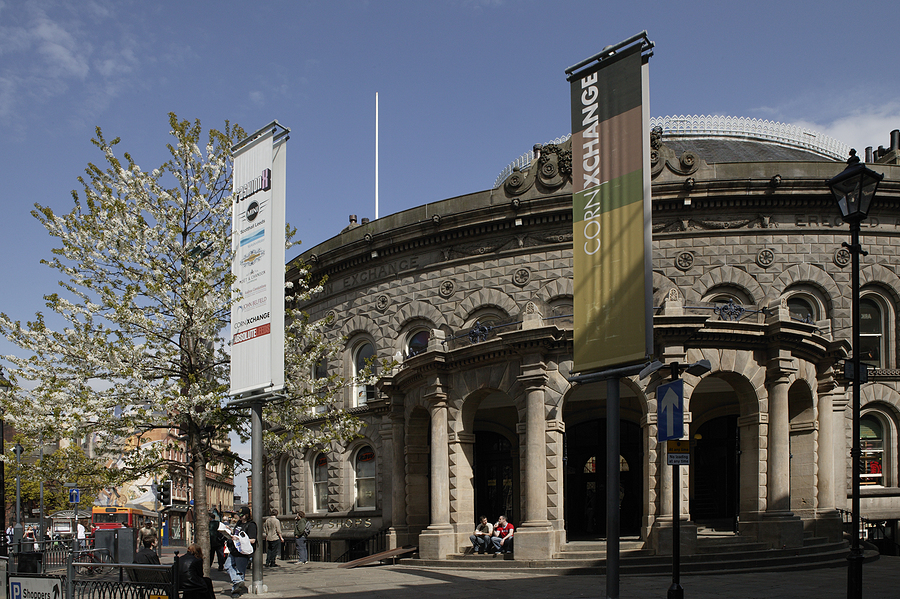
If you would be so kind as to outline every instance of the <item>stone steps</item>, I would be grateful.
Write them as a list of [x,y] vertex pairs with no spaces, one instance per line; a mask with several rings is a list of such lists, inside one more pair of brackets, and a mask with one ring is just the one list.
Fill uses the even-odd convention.
[[[761,544],[736,535],[698,538],[698,550],[694,555],[681,555],[680,568],[681,573],[744,572],[783,571],[833,567],[846,567],[849,548],[846,542],[830,543],[820,538],[806,538],[802,547],[787,549],[767,549]],[[557,574],[606,574],[606,542],[576,542],[567,544],[550,560],[516,560],[513,555],[452,554],[445,560],[403,559],[401,565],[425,567],[473,569],[509,569],[524,568],[542,570]],[[638,541],[623,540],[620,544],[620,573],[624,575],[672,575],[672,556],[653,555]],[[878,552],[866,551],[865,560],[877,559]]]

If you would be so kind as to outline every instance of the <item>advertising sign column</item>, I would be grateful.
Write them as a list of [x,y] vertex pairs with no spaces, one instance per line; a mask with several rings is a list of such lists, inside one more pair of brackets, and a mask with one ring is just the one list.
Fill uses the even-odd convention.
[[231,396],[257,392],[277,392],[284,387],[284,295],[285,233],[285,181],[286,131],[279,133],[280,126],[273,122],[234,147],[232,240],[234,251],[233,265],[235,302],[232,307]]

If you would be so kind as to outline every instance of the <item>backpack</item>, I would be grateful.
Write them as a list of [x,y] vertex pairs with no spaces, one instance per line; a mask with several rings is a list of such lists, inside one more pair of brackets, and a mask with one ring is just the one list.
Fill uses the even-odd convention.
[[302,534],[303,537],[308,537],[311,532],[312,527],[311,523],[308,519],[307,521],[304,530]]

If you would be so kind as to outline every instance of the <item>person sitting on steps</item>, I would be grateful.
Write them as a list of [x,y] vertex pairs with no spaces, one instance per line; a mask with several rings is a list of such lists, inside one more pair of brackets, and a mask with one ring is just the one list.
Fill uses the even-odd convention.
[[493,532],[493,527],[488,521],[486,517],[482,515],[479,519],[479,523],[476,527],[474,533],[469,538],[473,547],[473,551],[477,550],[478,554],[484,554],[486,549],[492,546],[491,543],[491,536]]

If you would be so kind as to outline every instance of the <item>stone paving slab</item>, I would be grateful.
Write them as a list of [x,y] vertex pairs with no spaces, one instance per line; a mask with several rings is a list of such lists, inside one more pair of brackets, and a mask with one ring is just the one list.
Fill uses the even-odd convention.
[[[288,599],[323,597],[330,599],[425,599],[443,597],[578,598],[607,598],[605,576],[572,576],[530,572],[526,569],[511,571],[488,571],[376,565],[349,569],[339,569],[336,564],[311,563],[295,565],[280,561],[281,567],[265,568],[263,581],[269,590],[259,598]],[[830,568],[801,571],[743,574],[688,575],[680,577],[685,599],[770,599],[774,598],[817,599],[846,598],[847,568]],[[881,556],[877,561],[865,564],[863,598],[868,599],[900,599],[900,557]],[[655,576],[623,576],[620,580],[620,599],[666,598],[671,581],[671,571]],[[215,570],[212,578],[219,598],[230,597],[227,576]],[[245,599],[252,599],[255,595],[244,595]]]

